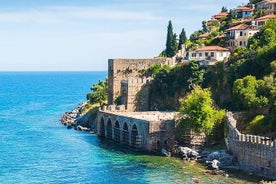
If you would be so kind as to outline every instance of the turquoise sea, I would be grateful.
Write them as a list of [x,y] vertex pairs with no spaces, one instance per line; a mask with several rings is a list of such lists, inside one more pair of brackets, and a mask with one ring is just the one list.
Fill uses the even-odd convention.
[[245,183],[244,179],[228,178],[220,176],[211,177],[205,174],[202,167],[194,163],[185,165],[177,159],[146,155],[139,153],[134,153],[120,148],[100,139],[96,136],[85,132],[79,132],[72,129],[68,129],[60,124],[59,120],[63,113],[72,109],[81,102],[85,100],[86,93],[89,92],[91,85],[99,80],[104,80],[107,75],[107,72],[0,72],[0,184],[11,183],[103,183],[107,184],[120,183],[193,183],[193,178],[198,178],[204,183]]

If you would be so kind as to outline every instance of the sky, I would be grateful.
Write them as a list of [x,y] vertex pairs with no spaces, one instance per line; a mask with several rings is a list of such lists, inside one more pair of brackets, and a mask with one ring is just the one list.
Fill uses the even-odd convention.
[[165,47],[168,20],[172,21],[174,33],[180,34],[182,28],[184,28],[188,36],[196,30],[201,29],[201,21],[210,19],[213,14],[219,13],[223,5],[230,9],[247,4],[249,0],[197,0],[195,1],[187,0],[81,0],[0,0],[0,71],[107,71],[107,59],[118,58],[152,58],[158,55]]

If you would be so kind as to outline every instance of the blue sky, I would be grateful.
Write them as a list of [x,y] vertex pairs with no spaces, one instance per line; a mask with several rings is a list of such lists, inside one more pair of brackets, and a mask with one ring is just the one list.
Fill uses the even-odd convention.
[[222,6],[226,6],[229,9],[237,6],[246,4],[249,0],[198,0],[196,1],[184,0],[84,0],[0,0],[0,71],[100,71],[107,70],[107,60],[110,58],[151,58],[159,54],[165,47],[167,25],[169,20],[172,20],[174,30],[178,35],[183,27],[189,36],[193,31],[200,29],[202,20],[207,20],[213,15],[220,11]]

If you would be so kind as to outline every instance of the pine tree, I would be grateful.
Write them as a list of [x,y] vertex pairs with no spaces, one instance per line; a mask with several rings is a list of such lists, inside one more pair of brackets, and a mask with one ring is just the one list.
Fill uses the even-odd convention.
[[183,28],[179,36],[179,39],[178,50],[180,50],[182,45],[186,42],[187,39],[185,30],[183,29],[185,28]]
[[169,57],[173,57],[175,55],[175,51],[176,39],[173,32],[173,29],[171,21],[170,20],[167,28],[167,38],[166,43],[165,56]]

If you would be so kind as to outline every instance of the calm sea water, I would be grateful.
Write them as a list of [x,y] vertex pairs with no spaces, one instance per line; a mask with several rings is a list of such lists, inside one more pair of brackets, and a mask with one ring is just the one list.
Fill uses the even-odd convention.
[[89,92],[90,86],[100,80],[104,80],[107,74],[106,72],[4,72],[0,73],[0,183],[131,183],[192,183],[192,178],[196,177],[205,183],[242,183],[246,181],[233,178],[225,178],[221,176],[212,177],[203,174],[204,172],[201,166],[190,164],[183,165],[180,161],[176,159],[145,155],[129,152],[100,139],[96,136],[91,134],[67,129],[59,123],[59,119],[65,111],[69,111],[79,103],[85,100],[86,93]]

